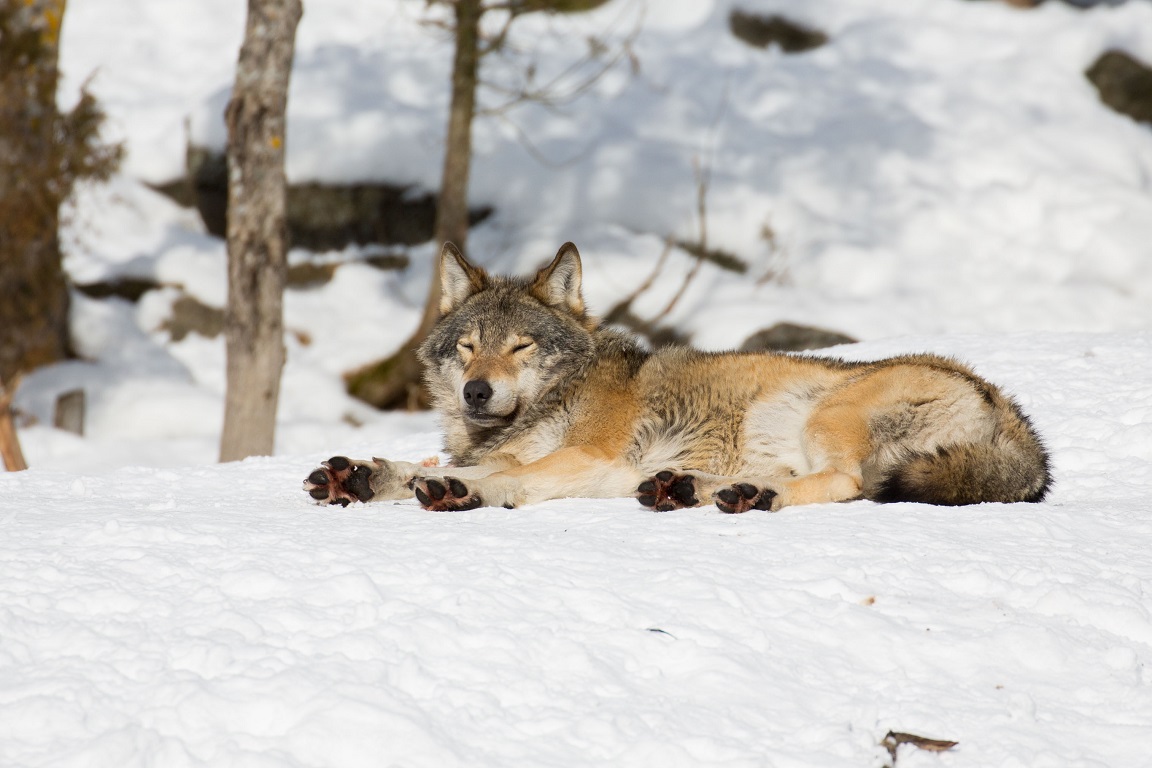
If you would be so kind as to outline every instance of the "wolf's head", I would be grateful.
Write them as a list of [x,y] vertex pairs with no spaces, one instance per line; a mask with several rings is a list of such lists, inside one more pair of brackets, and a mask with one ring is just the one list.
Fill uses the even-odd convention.
[[530,279],[491,276],[469,263],[452,243],[445,243],[440,256],[441,291],[441,319],[418,350],[436,407],[449,418],[460,417],[471,432],[510,426],[547,393],[586,366],[593,353],[595,323],[586,314],[581,292],[581,261],[573,243],[562,245],[553,261]]

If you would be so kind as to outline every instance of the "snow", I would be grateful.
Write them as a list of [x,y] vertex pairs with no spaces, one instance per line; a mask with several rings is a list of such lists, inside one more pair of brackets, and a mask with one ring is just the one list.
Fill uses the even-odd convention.
[[[87,79],[110,113],[109,136],[129,143],[124,173],[79,195],[63,232],[67,269],[77,283],[137,276],[163,284],[136,303],[73,297],[72,328],[79,359],[30,373],[17,393],[21,442],[33,469],[0,477],[0,766],[876,766],[891,761],[879,742],[889,729],[960,742],[940,755],[901,747],[899,766],[1152,766],[1152,331],[1152,132],[1102,107],[1082,71],[1109,46],[1152,61],[1152,3],[1133,2],[1081,11],[1053,1],[1031,11],[961,0],[615,1],[586,17],[527,17],[514,26],[511,51],[484,65],[488,81],[513,89],[527,61],[547,83],[587,51],[587,34],[630,45],[637,68],[622,60],[580,97],[554,107],[523,105],[477,122],[472,201],[497,209],[471,236],[471,255],[497,271],[531,269],[569,238],[582,248],[588,304],[604,312],[649,276],[669,237],[697,238],[695,167],[707,172],[708,242],[747,261],[747,276],[705,265],[667,320],[705,348],[725,348],[780,320],[821,325],[865,339],[829,353],[856,360],[924,350],[957,356],[1016,396],[1051,448],[1056,484],[1046,503],[949,509],[857,502],[728,517],[709,507],[654,515],[630,500],[559,500],[531,507],[433,515],[412,503],[316,508],[299,486],[317,462],[335,453],[419,460],[440,449],[438,426],[430,414],[379,413],[345,395],[340,374],[395,350],[416,323],[436,247],[415,247],[407,271],[382,273],[360,262],[369,249],[291,257],[345,262],[329,283],[286,295],[287,352],[275,456],[215,465],[225,376],[223,341],[191,334],[175,342],[163,327],[181,293],[218,308],[225,297],[225,248],[190,214],[144,186],[180,175],[187,135],[216,146],[243,24],[243,4],[218,0],[72,0],[64,25],[62,103]],[[447,99],[448,43],[415,0],[307,3],[292,84],[288,168],[294,180],[383,180],[436,188]],[[750,49],[731,40],[725,22],[732,6],[784,14],[828,32],[830,44],[802,55]],[[676,293],[693,260],[678,247],[635,309],[651,317]],[[88,395],[84,437],[50,427],[56,395],[80,387]],[[591,63],[561,81],[567,90],[596,68]],[[507,97],[489,88],[482,103],[495,108]]]

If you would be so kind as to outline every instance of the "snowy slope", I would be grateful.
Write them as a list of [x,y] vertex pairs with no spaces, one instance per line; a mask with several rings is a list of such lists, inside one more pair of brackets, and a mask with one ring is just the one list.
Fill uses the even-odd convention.
[[[1054,450],[1056,486],[1048,503],[951,509],[861,502],[728,517],[708,508],[655,515],[629,500],[561,500],[519,510],[486,509],[457,514],[425,513],[411,503],[319,509],[299,489],[300,479],[323,454],[174,469],[131,468],[92,474],[54,465],[0,478],[5,536],[0,544],[0,764],[102,766],[881,766],[887,756],[877,743],[889,729],[960,741],[953,753],[932,756],[904,746],[899,766],[1146,766],[1152,764],[1152,519],[1147,498],[1152,479],[1152,336],[1023,334],[1004,337],[917,338],[843,348],[855,358],[927,347],[961,355],[1018,394]],[[418,459],[438,446],[435,433],[391,435],[386,420],[372,445],[383,454]]]
[[[381,414],[345,396],[339,374],[391,352],[416,323],[435,247],[413,248],[409,271],[385,273],[356,262],[362,251],[291,257],[347,260],[329,284],[286,296],[287,350],[275,457],[215,466],[223,393],[223,340],[190,335],[177,343],[162,328],[179,293],[222,306],[225,250],[192,216],[143,186],[181,173],[186,135],[216,145],[243,23],[243,4],[224,0],[71,0],[64,28],[65,103],[88,76],[130,152],[123,175],[80,196],[63,235],[76,282],[136,275],[165,284],[136,303],[74,299],[72,325],[80,359],[31,373],[16,396],[29,472],[0,475],[0,766],[876,766],[890,759],[878,742],[889,729],[961,742],[951,753],[899,752],[899,766],[1152,766],[1152,268],[1152,132],[1102,107],[1082,71],[1113,45],[1152,61],[1152,2],[1079,11],[1053,1],[1031,11],[961,0],[616,0],[585,19],[523,19],[508,58],[489,63],[486,78],[511,86],[518,65],[534,59],[543,80],[584,54],[586,33],[631,43],[638,70],[620,64],[579,99],[553,110],[527,106],[477,123],[473,198],[498,210],[470,239],[471,255],[496,270],[530,269],[570,238],[582,248],[588,304],[603,312],[651,273],[667,236],[696,237],[694,162],[708,168],[709,242],[749,262],[746,277],[705,266],[668,319],[705,348],[729,347],[780,319],[831,327],[867,340],[832,353],[858,359],[922,350],[957,355],[1018,398],[1052,448],[1056,486],[1045,504],[945,509],[860,502],[727,517],[710,508],[655,515],[626,500],[559,500],[532,508],[431,515],[412,504],[315,508],[299,486],[316,462],[337,452],[418,460],[439,450],[438,426],[429,414]],[[437,186],[449,50],[418,0],[308,2],[299,35],[290,114],[289,171],[295,180],[379,179]],[[747,49],[726,32],[730,7],[782,12],[827,31],[832,42],[802,56]],[[56,394],[82,386],[89,400],[84,438],[49,427]],[[693,262],[678,249],[636,309],[654,315],[675,292]]]
[[[1152,320],[1152,270],[1135,254],[1152,241],[1152,148],[1147,129],[1104,108],[1083,73],[1100,53],[1114,46],[1152,62],[1152,2],[1082,11],[1056,1],[1026,12],[1001,3],[957,0],[660,0],[616,0],[591,15],[573,18],[527,17],[513,27],[512,54],[485,61],[484,79],[510,89],[524,64],[534,64],[543,83],[585,56],[585,35],[598,35],[614,50],[631,36],[635,72],[623,62],[579,98],[554,108],[530,104],[476,122],[473,202],[495,206],[497,216],[473,236],[472,251],[502,269],[533,266],[564,240],[574,240],[604,265],[589,269],[591,304],[608,307],[653,268],[663,236],[697,237],[695,164],[708,170],[709,241],[749,263],[748,289],[731,286],[733,276],[710,268],[696,283],[673,318],[711,347],[723,307],[755,301],[765,322],[786,319],[835,327],[863,338],[915,333],[1061,329],[1104,331],[1147,327]],[[421,1],[310,3],[301,23],[289,114],[288,170],[294,180],[382,179],[438,187],[450,54],[445,36],[427,27]],[[241,4],[219,0],[120,0],[113,3],[80,0],[70,5],[64,45],[68,90],[88,76],[110,112],[113,131],[129,139],[128,173],[154,182],[181,174],[187,120],[196,141],[223,145],[222,116],[243,21]],[[731,7],[784,13],[828,32],[830,44],[799,56],[752,49],[728,33]],[[671,293],[689,264],[679,253],[656,292]],[[100,239],[84,233],[94,254],[78,247],[76,261],[104,258]],[[490,109],[508,100],[497,89],[484,89],[481,104]],[[785,286],[753,284],[768,272],[786,274]],[[575,86],[589,68],[580,68],[557,91]],[[144,23],[124,24],[120,13],[138,15]],[[722,287],[730,301],[714,300]]]

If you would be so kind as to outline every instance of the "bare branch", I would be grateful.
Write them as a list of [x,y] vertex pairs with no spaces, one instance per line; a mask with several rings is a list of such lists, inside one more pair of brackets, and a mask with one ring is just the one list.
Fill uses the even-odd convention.
[[[510,88],[482,80],[482,85],[491,90],[507,96],[507,100],[498,106],[485,109],[477,114],[489,115],[508,111],[521,104],[529,102],[555,108],[568,104],[589,90],[623,60],[629,61],[635,71],[637,61],[632,46],[640,31],[639,24],[619,45],[611,57],[602,60],[601,55],[609,48],[597,37],[588,38],[589,53],[571,64],[542,85],[533,85],[536,68],[529,65],[527,81],[518,88]],[[598,61],[598,65],[595,70],[564,90],[560,87],[577,73]]]
[[709,129],[707,144],[708,159],[702,162],[698,154],[693,159],[693,172],[696,188],[698,228],[699,237],[695,248],[689,250],[697,259],[683,280],[679,289],[662,311],[652,320],[655,322],[668,316],[682,297],[699,272],[708,253],[707,200],[712,174],[712,154],[715,147],[715,135],[728,106],[728,90],[726,84],[717,112]]

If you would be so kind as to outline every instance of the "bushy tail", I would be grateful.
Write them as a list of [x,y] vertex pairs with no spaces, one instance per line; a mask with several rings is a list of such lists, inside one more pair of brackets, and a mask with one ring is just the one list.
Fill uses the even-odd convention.
[[865,497],[880,502],[896,502],[905,501],[954,506],[991,502],[1038,502],[1043,500],[1052,484],[1047,453],[1028,420],[1013,404],[1004,416],[996,435],[988,442],[958,444],[940,447],[933,452],[907,452],[865,480]]

